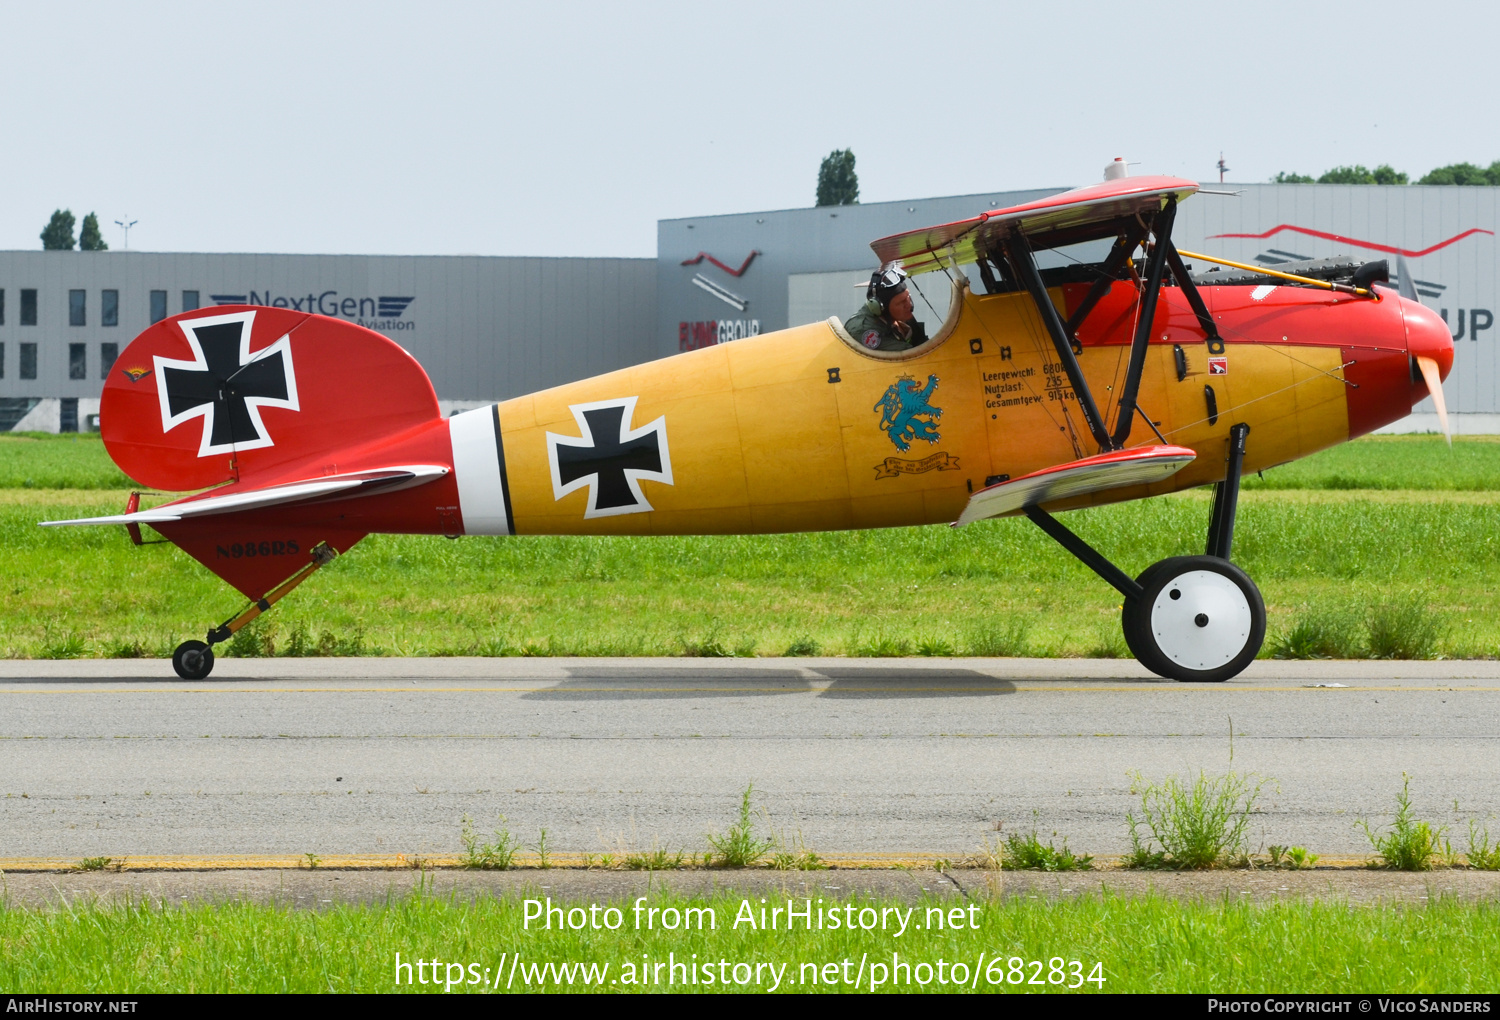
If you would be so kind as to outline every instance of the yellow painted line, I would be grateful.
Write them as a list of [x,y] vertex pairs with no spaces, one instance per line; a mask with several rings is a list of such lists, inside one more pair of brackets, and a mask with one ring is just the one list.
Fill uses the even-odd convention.
[[[238,870],[381,870],[385,871],[464,870],[463,857],[451,855],[331,855],[316,856],[317,865],[311,865],[307,856],[208,855],[204,856],[152,856],[112,858],[107,866],[90,870],[109,872],[196,872]],[[965,854],[873,853],[819,857],[831,870],[933,870],[936,864],[965,868]],[[624,853],[613,853],[610,867],[601,863],[602,854],[549,853],[549,869],[541,869],[536,855],[517,855],[513,869],[541,874],[546,870],[585,870],[629,872],[622,864]],[[82,873],[81,861],[75,858],[0,858],[0,872]],[[1319,856],[1318,868],[1365,869],[1370,858]],[[1122,871],[1119,856],[1095,856],[1096,866],[1091,872],[1057,873],[1056,878]],[[1227,874],[1256,874],[1261,869],[1218,869]],[[676,871],[719,871],[691,865]],[[746,870],[769,871],[768,866]]]

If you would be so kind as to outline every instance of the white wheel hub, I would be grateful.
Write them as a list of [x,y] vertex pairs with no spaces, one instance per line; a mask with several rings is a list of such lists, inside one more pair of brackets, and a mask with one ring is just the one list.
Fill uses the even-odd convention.
[[1253,613],[1247,596],[1234,581],[1225,575],[1210,570],[1191,570],[1176,576],[1161,588],[1152,606],[1150,620],[1151,631],[1158,649],[1175,664],[1194,670],[1210,670],[1226,665],[1243,651],[1251,637]]

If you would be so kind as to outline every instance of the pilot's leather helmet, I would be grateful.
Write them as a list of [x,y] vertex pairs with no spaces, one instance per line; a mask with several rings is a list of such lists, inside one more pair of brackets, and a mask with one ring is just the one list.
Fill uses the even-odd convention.
[[867,291],[867,300],[879,305],[879,313],[887,312],[892,299],[907,289],[908,274],[898,265],[892,265],[873,272]]

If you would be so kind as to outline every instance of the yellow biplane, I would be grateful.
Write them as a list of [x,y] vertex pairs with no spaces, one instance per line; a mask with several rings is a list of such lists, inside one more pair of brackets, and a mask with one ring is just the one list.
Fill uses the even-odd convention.
[[[1154,673],[1183,681],[1222,681],[1242,671],[1263,644],[1266,611],[1255,583],[1230,561],[1240,475],[1296,459],[1402,418],[1429,393],[1443,413],[1441,381],[1453,362],[1451,335],[1436,313],[1386,287],[1386,264],[1339,262],[1273,270],[1224,262],[1231,272],[1195,272],[1171,243],[1176,207],[1199,189],[1187,179],[1113,176],[1101,184],[872,243],[882,267],[936,276],[952,291],[948,314],[925,341],[907,350],[871,350],[834,319],[689,352],[443,418],[425,372],[391,340],[347,322],[282,309],[236,306],[189,312],[149,327],[125,350],[101,397],[102,438],[120,468],[144,486],[198,493],[153,509],[55,524],[124,524],[137,542],[145,523],[249,597],[251,606],[173,655],[179,676],[202,679],[213,667],[213,648],[365,534],[728,534],[963,524],[1023,513],[1123,595],[1122,628],[1133,654]],[[1203,555],[1167,558],[1133,579],[1072,532],[1057,512],[1208,485],[1217,487]],[[1042,250],[1062,266],[1039,268]]]

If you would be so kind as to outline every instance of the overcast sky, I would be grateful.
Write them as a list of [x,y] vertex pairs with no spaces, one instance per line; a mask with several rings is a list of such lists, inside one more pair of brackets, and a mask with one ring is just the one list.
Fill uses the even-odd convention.
[[1423,3],[851,3],[768,0],[730,4],[406,3],[48,3],[6,4],[1,37],[0,249],[31,249],[54,207],[98,212],[111,247],[122,244],[114,219],[138,218],[130,246],[141,250],[438,254],[654,256],[657,219],[812,205],[818,162],[833,148],[853,148],[865,202],[1093,182],[1114,155],[1140,162],[1132,171],[1212,179],[1222,149],[1235,181],[1263,181],[1281,169],[1316,173],[1340,163],[1391,164],[1416,176],[1439,164],[1500,159],[1496,59],[1500,44],[1500,5]]

